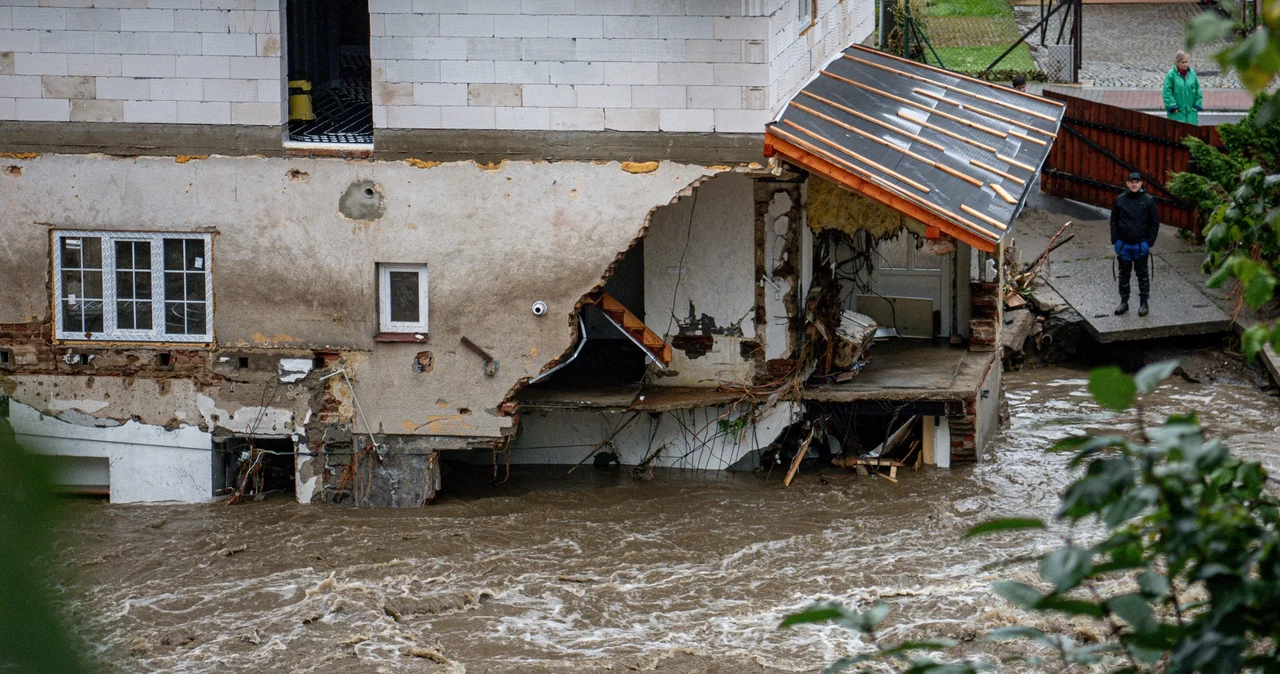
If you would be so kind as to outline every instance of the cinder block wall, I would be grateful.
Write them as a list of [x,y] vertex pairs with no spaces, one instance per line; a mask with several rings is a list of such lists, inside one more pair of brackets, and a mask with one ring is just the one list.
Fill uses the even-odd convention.
[[[375,127],[387,129],[486,129],[758,133],[783,101],[835,50],[872,33],[874,0],[820,0],[813,24],[801,26],[798,0],[370,0]],[[40,0],[39,6],[0,7],[0,120],[244,125],[279,125],[285,123],[282,0]]]
[[385,128],[457,128],[703,132],[759,132],[769,116],[768,15],[797,0],[469,0],[371,0],[375,125]]
[[[283,67],[280,22],[282,0],[40,0],[39,6],[0,6],[0,118],[8,120],[236,125],[279,125],[283,123]],[[37,5],[33,2],[8,2],[4,4]]]
[[770,16],[769,45],[770,76],[769,81],[770,107],[776,109],[805,84],[806,80],[835,54],[853,42],[862,42],[875,32],[875,0],[817,0],[818,10],[811,26],[803,26],[799,20],[799,9],[796,4],[811,0],[784,0],[782,11],[776,11]]

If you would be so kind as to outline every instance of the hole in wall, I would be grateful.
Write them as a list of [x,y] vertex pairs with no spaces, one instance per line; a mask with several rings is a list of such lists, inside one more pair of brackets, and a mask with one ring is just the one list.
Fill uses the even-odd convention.
[[161,352],[156,355],[155,363],[157,368],[164,369],[171,369],[173,365],[172,360],[172,354],[167,352]]
[[13,352],[9,349],[0,349],[0,368],[8,369],[13,367],[14,361]]
[[248,369],[249,365],[249,357],[242,356],[237,358],[237,369]]
[[232,436],[213,440],[213,496],[225,496],[242,487],[245,498],[252,497],[258,500],[274,494],[291,495],[295,493],[295,446],[290,438],[273,438]]

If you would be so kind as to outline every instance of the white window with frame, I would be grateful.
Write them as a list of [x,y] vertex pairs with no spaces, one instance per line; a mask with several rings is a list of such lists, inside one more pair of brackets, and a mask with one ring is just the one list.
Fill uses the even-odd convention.
[[799,8],[798,6],[800,28],[803,30],[813,25],[815,21],[814,17],[816,13],[816,8],[817,0],[798,0]]
[[428,283],[427,266],[423,264],[383,264],[378,264],[379,282],[379,328],[382,333],[408,333],[425,335],[428,331]]
[[183,233],[54,231],[52,244],[54,253],[55,338],[62,340],[94,340],[195,343],[212,343],[212,283],[210,264],[211,238],[209,234]]

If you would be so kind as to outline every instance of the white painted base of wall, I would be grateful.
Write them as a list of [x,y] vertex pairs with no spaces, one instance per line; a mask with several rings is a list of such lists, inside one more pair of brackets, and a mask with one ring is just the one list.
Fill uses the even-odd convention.
[[924,436],[923,461],[926,465],[935,465],[941,467],[950,467],[951,462],[949,420],[944,416],[924,416],[922,422],[922,431]]
[[[803,407],[795,403],[778,404],[755,423],[735,432],[722,430],[719,420],[722,416],[729,422],[752,410],[746,407],[732,413],[727,406],[707,407],[664,413],[655,418],[644,413],[613,438],[612,446],[600,450],[615,452],[621,465],[637,465],[656,448],[664,448],[650,464],[654,466],[702,470],[726,470],[776,440],[788,426],[799,421]],[[565,411],[522,415],[519,432],[512,446],[511,463],[533,464],[574,465],[583,460],[595,445],[604,439],[630,416],[626,412],[607,413],[584,411]]]
[[[44,415],[35,408],[10,400],[10,420],[19,443],[33,453],[72,458],[70,471],[59,471],[63,486],[77,487],[106,478],[112,503],[175,501],[180,502],[204,502],[212,499],[212,439],[210,434],[189,425],[172,430],[133,421],[114,427],[82,426]],[[107,474],[101,476],[101,461],[107,459]]]
[[944,416],[935,417],[935,422],[933,426],[934,433],[935,463],[938,467],[950,468],[951,464],[951,438],[948,418]]

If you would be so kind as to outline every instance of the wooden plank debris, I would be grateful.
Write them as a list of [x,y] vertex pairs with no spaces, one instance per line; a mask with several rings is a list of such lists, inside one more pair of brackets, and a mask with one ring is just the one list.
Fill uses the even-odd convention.
[[783,482],[784,488],[789,486],[797,472],[800,464],[806,456],[816,431],[816,427],[811,427],[808,435],[798,450],[796,455],[793,459],[788,471]]

